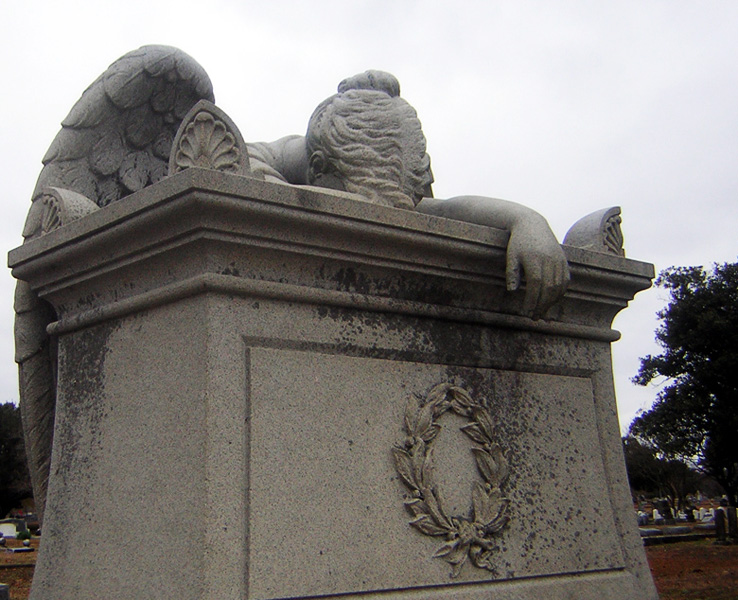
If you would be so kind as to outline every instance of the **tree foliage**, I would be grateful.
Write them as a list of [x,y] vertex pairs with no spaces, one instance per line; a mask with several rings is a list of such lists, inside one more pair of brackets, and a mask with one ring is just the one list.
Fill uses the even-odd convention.
[[0,404],[0,518],[4,517],[10,509],[20,507],[20,501],[32,495],[30,477],[27,469],[20,410],[17,406],[11,403]]
[[633,381],[642,385],[664,378],[664,384],[652,408],[638,416],[631,425],[631,434],[654,448],[666,458],[678,458],[698,466],[722,485],[735,505],[738,500],[738,263],[725,263],[708,272],[701,267],[673,267],[662,272],[655,284],[668,290],[671,296],[669,304],[657,314],[662,322],[656,332],[656,340],[663,349],[661,355],[642,357],[640,371]]
[[623,438],[623,446],[629,483],[634,499],[639,496],[669,498],[673,508],[682,510],[686,508],[688,495],[697,492],[703,481],[703,476],[678,459],[659,458],[655,449],[644,444],[632,436]]

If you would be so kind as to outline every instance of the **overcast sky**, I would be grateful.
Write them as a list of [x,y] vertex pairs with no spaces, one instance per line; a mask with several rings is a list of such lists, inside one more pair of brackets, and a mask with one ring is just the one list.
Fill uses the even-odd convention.
[[[4,211],[0,227],[4,250],[16,248],[42,157],[65,116],[85,88],[119,56],[144,44],[176,45],[195,58],[212,77],[217,104],[232,117],[247,140],[272,140],[290,133],[303,133],[313,108],[345,77],[372,68],[392,72],[400,79],[403,95],[418,111],[428,142],[439,198],[469,193],[505,198],[530,206],[545,216],[560,240],[577,219],[599,208],[621,206],[627,256],[655,264],[657,271],[672,265],[703,265],[736,260],[738,253],[738,1],[520,1],[278,1],[221,0],[160,2],[156,0],[0,2],[0,6],[0,51],[3,79],[0,127],[0,173]],[[652,402],[658,389],[633,386],[629,380],[637,371],[640,356],[659,351],[653,342],[657,311],[667,299],[663,290],[644,291],[614,321],[623,338],[613,346],[619,413],[623,427]],[[17,400],[17,378],[13,361],[12,310],[13,281],[8,271],[0,276],[0,402]]]

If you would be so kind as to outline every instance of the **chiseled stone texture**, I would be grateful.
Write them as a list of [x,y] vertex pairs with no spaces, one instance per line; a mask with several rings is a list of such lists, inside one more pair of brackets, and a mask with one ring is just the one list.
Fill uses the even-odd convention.
[[[632,514],[621,450],[611,373],[612,318],[654,275],[650,264],[566,247],[572,273],[570,292],[543,322],[516,315],[523,292],[505,292],[503,231],[358,202],[344,194],[291,187],[219,173],[190,169],[11,252],[11,267],[57,309],[59,319],[51,328],[59,337],[59,386],[54,451],[44,534],[32,594],[33,600],[95,598],[250,599],[319,598],[546,600],[583,599],[657,599]],[[424,396],[438,383],[453,383],[486,402],[511,475],[502,483],[509,521],[494,537],[493,570],[480,569],[467,560],[455,578],[447,561],[432,557],[445,540],[416,531],[402,501],[409,492],[395,468],[391,449],[404,441],[403,416],[409,396]],[[439,432],[433,443],[433,472],[448,515],[470,515],[473,483],[481,481],[471,449],[476,445],[458,429],[469,421],[448,411],[438,418]]]

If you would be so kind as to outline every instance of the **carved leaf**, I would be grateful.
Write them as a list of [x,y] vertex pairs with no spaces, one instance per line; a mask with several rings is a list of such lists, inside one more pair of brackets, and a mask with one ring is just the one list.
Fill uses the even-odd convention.
[[464,550],[466,554],[466,550],[462,544],[460,539],[456,538],[446,542],[435,552],[433,556],[437,558],[443,558],[447,557],[460,550]]
[[457,578],[461,570],[466,561],[468,554],[468,545],[459,543],[459,540],[445,543],[433,556],[441,558],[452,565],[452,578]]
[[475,442],[480,444],[484,444],[489,443],[489,439],[485,437],[480,427],[477,423],[473,422],[460,428],[463,432]]
[[425,464],[426,458],[425,444],[421,438],[414,448],[412,456],[413,472],[415,481],[420,482],[423,480],[423,469]]
[[417,490],[419,486],[416,482],[415,473],[412,460],[409,454],[405,450],[396,447],[392,450],[395,462],[396,469],[398,473],[407,486],[414,490]]
[[492,444],[489,450],[490,455],[492,456],[498,468],[497,473],[497,480],[496,482],[498,486],[504,483],[509,475],[509,466],[505,458],[501,447],[496,444]]
[[507,504],[507,500],[502,498],[494,491],[488,494],[483,491],[483,496],[479,500],[479,506],[475,505],[475,521],[480,524],[486,527],[493,527],[496,520],[498,520],[506,508]]
[[446,383],[441,383],[433,387],[429,392],[427,396],[427,402],[431,404],[438,404],[444,400],[451,386]]
[[421,480],[425,487],[431,487],[435,485],[433,470],[433,449],[429,448],[425,454],[422,466],[421,476]]
[[412,436],[416,435],[416,429],[418,414],[422,404],[422,399],[415,395],[411,395],[408,399],[405,408],[404,422],[407,433]]
[[472,409],[461,401],[460,402],[457,396],[453,396],[451,402],[451,410],[456,414],[463,417],[467,418],[471,418],[472,414]]
[[412,498],[404,501],[404,505],[413,516],[418,516],[424,514],[430,514],[430,511],[426,503],[422,499],[418,498]]
[[472,452],[474,453],[478,468],[484,479],[491,484],[496,485],[498,478],[498,465],[490,454],[484,450],[479,448],[472,448]]
[[435,419],[443,415],[446,411],[450,409],[451,405],[451,401],[445,397],[440,402],[434,403],[433,408],[434,406],[433,413]]
[[[485,530],[487,534],[493,534],[498,532],[505,527],[509,520],[508,516],[502,513],[500,516],[489,523],[485,525]],[[503,513],[507,506],[507,502],[506,501],[503,510]]]
[[433,521],[429,515],[422,515],[409,522],[411,525],[427,535],[436,536],[444,536],[449,532],[444,528],[439,526]]
[[462,388],[458,386],[451,386],[449,390],[452,395],[453,400],[454,400],[460,405],[466,407],[470,407],[475,404],[473,400],[467,391]]
[[478,545],[472,545],[468,552],[473,564],[478,567],[490,570],[495,570],[491,562],[491,551],[485,549]]
[[473,419],[477,422],[487,438],[492,439],[494,435],[494,424],[487,411],[480,407],[474,407],[472,413]]
[[484,486],[476,481],[472,491],[472,498],[474,522],[484,524],[484,517],[487,513],[488,496]]
[[423,488],[421,492],[426,502],[429,513],[438,524],[444,527],[447,531],[453,529],[451,522],[446,516],[441,507],[441,503],[435,493],[435,490],[430,488]]
[[427,444],[433,441],[437,436],[441,429],[440,425],[434,423],[424,431],[421,435],[423,441]]
[[433,421],[433,407],[431,403],[426,403],[420,410],[418,414],[417,426],[414,435],[424,437],[425,434],[430,427]]

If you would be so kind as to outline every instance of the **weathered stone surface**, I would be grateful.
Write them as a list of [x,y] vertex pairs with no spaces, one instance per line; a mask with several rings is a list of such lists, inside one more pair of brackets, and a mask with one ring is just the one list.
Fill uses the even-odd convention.
[[[521,315],[522,291],[505,291],[505,231],[361,202],[343,193],[293,187],[191,168],[10,252],[12,271],[55,308],[59,320],[50,327],[59,344],[59,389],[49,502],[32,598],[240,598],[351,597],[382,592],[384,598],[534,599],[597,598],[619,600],[656,598],[630,505],[615,408],[609,343],[619,336],[609,328],[613,318],[654,275],[650,265],[606,254],[565,247],[572,278],[568,293],[544,321]],[[501,483],[509,520],[493,537],[490,571],[466,561],[455,578],[447,561],[432,556],[446,540],[419,532],[402,500],[409,492],[397,471],[392,451],[405,439],[404,417],[409,396],[424,397],[438,383],[454,384],[485,404],[510,473]],[[472,448],[480,446],[458,429],[470,421],[448,411],[436,419],[440,429],[433,443],[433,472],[447,515],[471,516],[474,483],[480,481]],[[157,524],[146,532],[147,553],[140,553],[142,517]]]
[[[505,274],[508,291],[519,290],[524,276],[526,293],[516,310],[522,315],[543,318],[562,296],[570,279],[565,255],[544,218],[528,208],[509,201],[479,196],[462,196],[441,201],[432,198],[432,174],[421,124],[413,107],[400,96],[400,84],[392,74],[371,70],[343,80],[335,93],[319,104],[309,119],[306,136],[289,136],[270,143],[245,144],[235,123],[213,103],[211,83],[201,66],[186,54],[169,46],[145,46],[118,59],[86,90],[70,112],[44,158],[44,167],[37,182],[23,235],[29,241],[92,210],[120,200],[183,169],[198,167],[287,184],[307,185],[349,192],[363,201],[494,227],[509,233]],[[19,365],[20,395],[31,476],[39,518],[42,522],[51,454],[56,398],[56,340],[48,337],[46,327],[56,319],[54,308],[40,300],[33,289],[20,281],[16,291],[16,359]],[[585,238],[590,237],[591,227],[587,225]],[[595,237],[601,243],[600,227]]]
[[[168,46],[145,46],[118,59],[86,89],[67,116],[43,159],[44,166],[37,181],[23,232],[24,240],[33,239],[98,207],[105,206],[166,177],[173,139],[183,118],[198,101],[214,101],[212,86],[203,68],[184,52]],[[26,448],[36,507],[41,522],[43,518],[48,480],[56,397],[56,350],[54,340],[47,337],[45,327],[55,318],[52,307],[42,302],[22,281],[18,283],[15,298],[15,327],[16,357],[19,367],[20,396]]]

